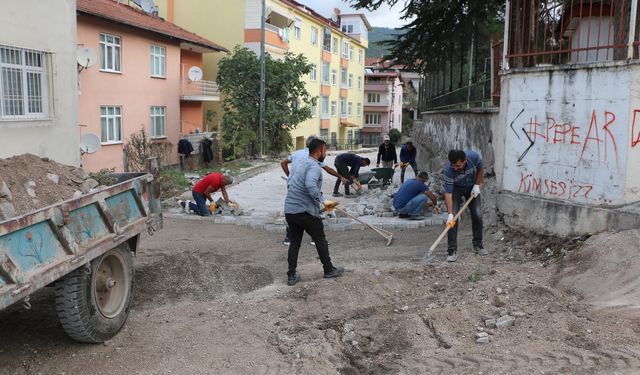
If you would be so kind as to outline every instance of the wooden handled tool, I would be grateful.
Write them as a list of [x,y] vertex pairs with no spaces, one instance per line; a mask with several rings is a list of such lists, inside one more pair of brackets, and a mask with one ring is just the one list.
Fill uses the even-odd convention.
[[458,224],[458,220],[466,208],[468,207],[475,197],[476,196],[471,196],[471,198],[467,200],[463,206],[453,218],[454,224],[453,226],[446,225],[445,229],[443,231],[436,240],[431,246],[426,254],[421,258],[420,262],[430,262],[433,258],[431,254],[452,227]]
[[386,246],[390,246],[393,240],[393,233],[378,227],[376,227],[363,221],[347,212],[347,211],[341,209],[335,206],[335,209],[343,214],[359,223],[364,225],[368,227],[373,230],[387,240]]

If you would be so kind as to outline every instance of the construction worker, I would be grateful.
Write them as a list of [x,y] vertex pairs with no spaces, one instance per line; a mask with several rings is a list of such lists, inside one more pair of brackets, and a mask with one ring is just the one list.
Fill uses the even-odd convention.
[[431,200],[435,211],[439,213],[437,205],[437,198],[429,189],[426,183],[428,179],[428,173],[422,170],[415,179],[411,179],[402,184],[393,199],[393,205],[400,218],[408,218],[412,220],[424,220],[423,213],[427,197]]
[[383,139],[383,143],[379,147],[379,151],[378,151],[376,167],[380,167],[380,164],[382,160],[382,168],[394,168],[397,164],[397,155],[395,145],[391,141],[389,135],[384,135]]
[[[293,170],[297,164],[301,161],[307,159],[309,156],[309,151],[308,147],[310,142],[318,137],[313,136],[309,136],[307,140],[305,148],[297,151],[291,154],[286,158],[282,160],[280,164],[282,169],[287,177],[291,176],[290,175],[290,170]],[[326,172],[342,181],[344,184],[348,184],[349,180],[341,176],[332,168],[328,166],[323,162],[320,165]],[[287,226],[285,237],[282,243],[287,246],[290,245],[290,232]],[[312,241],[309,243],[313,246],[316,244]]]
[[[335,167],[339,174],[341,176],[348,180],[348,182],[345,186],[345,196],[350,198],[353,197],[350,193],[349,185],[354,183],[354,180],[358,182],[359,171],[362,166],[370,166],[370,158],[363,158],[353,153],[344,153],[337,156],[334,162]],[[338,179],[334,186],[333,197],[339,197],[343,195],[339,193],[339,189],[342,179]]]
[[302,238],[305,231],[311,236],[316,245],[317,252],[323,266],[324,278],[331,278],[340,276],[344,271],[343,267],[334,268],[329,254],[328,243],[325,236],[323,224],[320,213],[320,203],[327,209],[335,208],[336,203],[324,199],[321,190],[323,178],[321,165],[326,157],[326,143],[319,139],[313,139],[309,144],[309,157],[299,161],[288,179],[288,186],[284,210],[287,223],[290,229],[291,241],[288,253],[288,275],[287,285],[294,286],[300,279],[297,269],[298,256]]
[[474,151],[451,150],[448,155],[449,161],[444,169],[445,204],[449,213],[447,223],[451,228],[448,233],[448,262],[455,262],[457,258],[457,237],[458,225],[453,221],[454,216],[459,210],[463,196],[466,200],[473,199],[468,208],[471,215],[473,236],[472,241],[474,252],[482,257],[489,254],[483,247],[483,225],[481,208],[480,187],[483,181],[484,174],[483,161],[480,155]]
[[416,162],[417,151],[412,142],[413,141],[407,141],[401,148],[400,153],[401,179],[401,183],[404,183],[405,172],[408,166],[411,166],[416,177],[418,174],[418,170]]
[[186,211],[192,211],[201,216],[210,216],[211,214],[207,205],[206,200],[214,202],[211,194],[219,190],[221,191],[224,201],[228,204],[234,203],[229,198],[226,189],[227,186],[233,183],[233,177],[228,175],[224,175],[221,173],[210,173],[199,181],[192,189],[192,194],[194,201],[179,201],[182,208]]

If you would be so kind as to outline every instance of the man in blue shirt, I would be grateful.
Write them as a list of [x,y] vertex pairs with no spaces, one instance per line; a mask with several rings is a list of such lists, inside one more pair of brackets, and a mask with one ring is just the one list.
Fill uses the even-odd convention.
[[296,270],[299,251],[303,234],[306,231],[315,243],[319,257],[323,265],[325,278],[339,277],[345,270],[341,267],[336,268],[332,264],[321,218],[319,204],[323,204],[325,208],[330,209],[335,208],[336,202],[325,201],[321,191],[323,179],[321,165],[326,156],[326,143],[319,139],[314,139],[309,144],[309,158],[300,161],[293,170],[288,180],[288,188],[285,200],[285,217],[290,230],[291,238],[288,254],[288,285],[293,286],[299,281],[299,275]]
[[448,253],[447,262],[453,262],[457,260],[457,235],[458,225],[453,221],[454,213],[459,212],[462,196],[466,199],[473,199],[469,206],[472,222],[472,231],[473,235],[472,242],[474,250],[479,256],[485,256],[489,253],[483,248],[483,225],[481,209],[480,190],[480,186],[483,182],[484,172],[483,161],[480,155],[474,151],[451,150],[448,155],[449,163],[445,166],[444,176],[445,203],[449,213],[447,221],[447,225],[451,227],[448,233]]
[[[362,166],[366,166],[370,165],[370,158],[363,158],[353,153],[343,153],[336,157],[334,164],[340,176],[344,177],[348,182],[345,186],[345,197],[353,197],[350,193],[349,187],[354,181],[354,179],[358,180],[359,174],[359,170]],[[343,196],[339,192],[339,188],[342,181],[338,178],[334,186],[333,196],[336,197]]]
[[424,220],[423,211],[427,197],[429,197],[437,213],[438,210],[437,205],[437,198],[429,189],[426,183],[428,176],[427,172],[424,171],[419,173],[415,179],[411,179],[401,185],[398,191],[394,196],[393,203],[394,207],[401,218],[409,218],[413,220]]
[[405,182],[404,181],[405,172],[408,166],[411,166],[414,172],[414,175],[418,176],[418,171],[416,161],[417,151],[412,142],[413,141],[407,141],[401,148],[400,152],[401,172],[401,183]]

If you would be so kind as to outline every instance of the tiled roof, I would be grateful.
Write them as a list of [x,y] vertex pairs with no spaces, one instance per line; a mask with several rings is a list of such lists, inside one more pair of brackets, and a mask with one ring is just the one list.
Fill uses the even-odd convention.
[[168,37],[209,49],[224,52],[228,52],[228,50],[220,45],[158,17],[146,14],[140,10],[113,0],[76,0],[77,12],[90,15],[113,21],[133,27],[153,32]]

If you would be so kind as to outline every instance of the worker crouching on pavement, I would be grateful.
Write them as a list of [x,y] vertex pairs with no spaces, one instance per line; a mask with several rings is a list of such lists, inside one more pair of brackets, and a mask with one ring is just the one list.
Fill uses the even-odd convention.
[[437,205],[437,198],[429,189],[426,183],[428,176],[427,172],[424,171],[419,173],[415,179],[411,179],[401,185],[398,191],[394,196],[393,203],[394,207],[401,218],[409,218],[413,220],[423,220],[424,218],[423,213],[427,197],[431,200],[435,211],[439,212]]
[[319,139],[314,139],[309,144],[309,157],[300,161],[290,173],[284,211],[286,220],[290,230],[290,244],[288,252],[288,278],[287,285],[294,286],[300,279],[297,270],[298,255],[304,231],[306,231],[315,243],[318,254],[324,270],[324,278],[331,278],[339,276],[344,272],[344,268],[333,266],[329,253],[328,243],[325,236],[323,224],[321,217],[319,204],[323,204],[325,209],[331,209],[335,207],[335,202],[326,201],[323,196],[321,190],[323,178],[321,165],[326,158],[326,143]]
[[192,195],[195,202],[187,201],[179,201],[183,209],[192,211],[201,216],[208,216],[212,215],[206,201],[214,202],[211,194],[219,190],[221,191],[224,201],[228,204],[234,203],[229,198],[225,187],[233,183],[233,177],[228,175],[224,175],[221,173],[210,173],[198,182],[192,189]]
[[469,150],[465,151],[459,150],[451,150],[448,155],[449,161],[445,167],[444,172],[444,179],[445,201],[447,209],[449,213],[447,223],[451,228],[448,232],[448,253],[447,262],[453,262],[457,260],[457,239],[458,225],[454,221],[454,214],[459,211],[463,197],[467,200],[474,199],[469,205],[469,209],[472,221],[472,242],[475,253],[481,256],[485,256],[489,253],[483,248],[483,224],[481,208],[480,187],[483,181],[484,174],[483,161],[481,157],[477,152]]
[[[345,197],[356,197],[351,195],[349,186],[355,182],[353,181],[358,181],[359,173],[359,169],[363,166],[370,166],[370,158],[363,158],[353,153],[344,153],[337,156],[334,162],[338,174],[348,180],[348,184],[345,184]],[[339,197],[343,195],[338,191],[342,180],[338,179],[334,186],[333,197]]]

